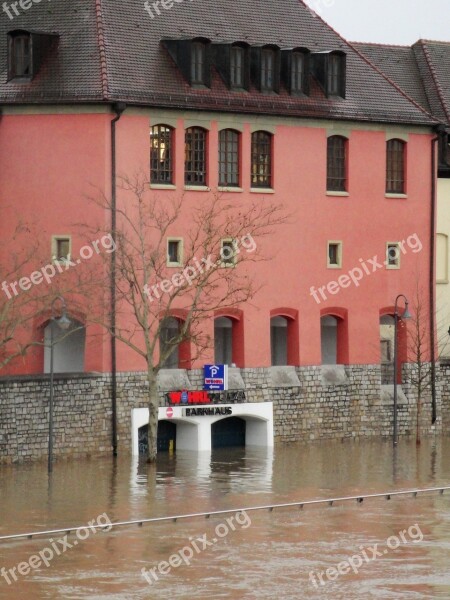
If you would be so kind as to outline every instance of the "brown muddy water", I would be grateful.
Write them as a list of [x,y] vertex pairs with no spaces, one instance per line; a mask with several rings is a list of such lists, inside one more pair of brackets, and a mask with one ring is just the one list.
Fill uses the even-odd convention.
[[[67,537],[70,547],[64,544],[63,535],[19,541],[0,541],[0,599],[87,599],[135,600],[142,599],[330,599],[334,600],[450,598],[450,490],[442,495],[436,493],[416,498],[371,499],[341,504],[245,513],[231,519],[230,515],[127,527],[97,533],[87,530]],[[96,522],[116,521],[370,493],[450,485],[450,439],[426,440],[418,450],[413,442],[402,441],[394,455],[390,442],[333,442],[311,445],[278,446],[272,451],[247,448],[160,456],[156,468],[129,458],[57,462],[50,482],[44,464],[0,466],[0,535],[70,527]],[[142,576],[144,568],[150,583]]]

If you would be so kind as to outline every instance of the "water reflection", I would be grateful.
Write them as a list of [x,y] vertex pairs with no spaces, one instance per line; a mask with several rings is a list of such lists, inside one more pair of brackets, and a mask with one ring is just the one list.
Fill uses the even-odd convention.
[[[324,598],[354,600],[364,598],[450,598],[450,495],[371,501],[327,508],[310,508],[251,513],[252,526],[245,530],[236,529],[194,559],[191,565],[174,568],[151,587],[141,576],[142,567],[153,568],[194,539],[207,533],[210,540],[223,517],[132,527],[110,533],[93,535],[39,571],[33,571],[10,587],[0,576],[0,599],[119,598],[178,598],[190,600],[194,598]],[[156,466],[134,457],[56,463],[52,478],[48,480],[45,464],[0,467],[0,534],[84,524],[106,511],[111,520],[125,520],[345,495],[382,492],[387,490],[450,485],[450,440],[425,440],[418,449],[413,442],[402,442],[395,452],[389,442],[333,442],[310,446],[299,444],[268,449],[223,449],[208,453],[187,452],[161,455]],[[357,573],[351,572],[316,589],[310,582],[309,572],[323,572],[372,544],[384,544],[387,538],[418,523],[425,538],[420,544],[408,544],[365,566]],[[45,539],[36,539],[19,542],[0,542],[0,567],[12,568],[49,544]]]

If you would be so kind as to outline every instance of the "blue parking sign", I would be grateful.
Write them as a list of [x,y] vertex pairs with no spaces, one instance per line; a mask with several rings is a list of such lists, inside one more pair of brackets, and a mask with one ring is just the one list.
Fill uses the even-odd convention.
[[222,365],[204,365],[204,389],[211,391],[223,391],[228,389],[228,365]]

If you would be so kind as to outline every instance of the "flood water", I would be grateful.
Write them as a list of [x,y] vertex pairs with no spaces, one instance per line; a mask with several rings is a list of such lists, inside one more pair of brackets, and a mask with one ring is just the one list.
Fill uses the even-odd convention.
[[[450,598],[450,491],[416,497],[384,498],[322,506],[255,511],[243,514],[228,522],[230,515],[125,527],[89,535],[84,541],[71,534],[68,538],[71,549],[56,541],[61,533],[51,538],[61,554],[48,559],[49,566],[28,563],[30,556],[52,552],[49,538],[0,542],[0,568],[16,569],[17,581],[0,576],[0,599],[189,599],[330,599],[334,600]],[[94,520],[100,524],[116,521],[370,493],[450,485],[450,439],[425,440],[418,450],[413,442],[402,441],[394,455],[390,442],[333,442],[311,445],[298,444],[278,446],[272,451],[257,449],[225,449],[203,454],[186,453],[160,455],[157,467],[129,458],[57,462],[49,483],[45,464],[0,466],[0,535],[78,526]],[[142,569],[154,569],[157,581],[149,574],[150,584],[143,578]],[[172,558],[173,566],[164,563],[183,549],[186,560]],[[17,564],[27,563],[21,570],[27,575],[18,575]]]

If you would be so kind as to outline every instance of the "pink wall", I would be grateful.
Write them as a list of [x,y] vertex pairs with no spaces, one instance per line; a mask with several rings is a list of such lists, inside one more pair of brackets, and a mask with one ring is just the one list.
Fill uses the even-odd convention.
[[[241,367],[260,367],[270,365],[270,313],[279,306],[298,311],[299,351],[301,365],[320,364],[320,316],[333,307],[348,312],[348,355],[350,363],[376,363],[380,360],[379,315],[381,308],[392,305],[398,293],[404,293],[412,302],[418,273],[426,289],[428,275],[430,216],[430,135],[410,134],[408,146],[408,199],[385,199],[385,132],[352,130],[349,143],[349,197],[331,197],[326,195],[326,129],[278,125],[274,139],[274,194],[263,195],[250,192],[250,126],[236,115],[236,123],[243,124],[241,167],[243,193],[229,193],[230,198],[243,207],[253,201],[283,203],[293,222],[279,230],[275,237],[256,240],[260,251],[275,258],[252,266],[252,273],[266,285],[250,305],[242,307],[245,342]],[[12,198],[25,217],[42,216],[43,235],[68,231],[71,223],[84,219],[89,214],[84,196],[90,183],[108,190],[110,173],[109,116],[105,115],[3,116],[0,126],[0,204]],[[415,233],[423,244],[423,251],[415,253],[407,245],[399,270],[381,269],[361,280],[359,288],[353,284],[317,304],[309,289],[323,286],[361,265],[359,259],[366,260],[376,256],[384,262],[386,242],[405,240]],[[124,114],[117,125],[117,174],[130,174],[149,168],[149,118]],[[184,191],[184,121],[180,116],[176,132],[176,192],[160,190],[155,192],[162,201],[169,195],[185,193],[186,206],[206,196],[204,192]],[[212,122],[208,143],[210,188],[217,187],[217,123]],[[328,269],[326,263],[326,240],[343,240],[343,269]],[[109,347],[106,339],[101,353],[96,340],[96,351],[88,350],[87,369],[109,370]],[[118,370],[138,370],[144,368],[143,362],[123,345],[118,344]],[[39,359],[29,366],[30,371],[38,370]],[[196,365],[212,360],[212,352]],[[11,223],[1,223],[1,230],[10,229]],[[184,235],[181,228],[170,235]]]

